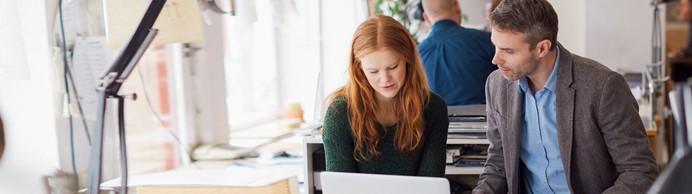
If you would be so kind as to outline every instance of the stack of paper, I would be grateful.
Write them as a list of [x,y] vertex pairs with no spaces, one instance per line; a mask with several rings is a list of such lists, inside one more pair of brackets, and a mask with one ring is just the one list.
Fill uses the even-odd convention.
[[[486,115],[486,108],[484,104],[477,105],[473,105],[451,106],[448,107],[449,119],[450,123],[449,126],[448,133],[453,135],[456,134],[474,134],[470,137],[484,138],[487,130]],[[452,136],[448,138],[454,138],[457,136]]]

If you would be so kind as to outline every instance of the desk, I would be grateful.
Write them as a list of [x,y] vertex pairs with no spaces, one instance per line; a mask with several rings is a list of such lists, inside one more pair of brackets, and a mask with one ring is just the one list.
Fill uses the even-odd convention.
[[[315,163],[320,162],[324,163],[325,161],[313,161],[313,153],[322,148],[323,146],[321,135],[316,135],[307,137],[303,141],[303,146],[304,160],[303,165],[304,171],[304,182],[306,194],[314,194],[316,189],[320,189],[319,176],[319,172],[315,172]],[[456,167],[452,165],[447,165],[445,171],[445,175],[480,175],[484,171],[484,167]],[[489,144],[488,139],[448,139],[447,144],[451,144],[455,145],[462,144]]]
[[650,143],[650,145],[652,148],[652,150],[655,157],[656,155],[656,138],[657,132],[658,131],[654,130],[647,129],[646,132],[648,138]]
[[658,158],[657,151],[657,140],[656,142],[658,131],[660,126],[662,126],[662,118],[660,115],[656,115],[653,121],[653,125],[650,125],[651,121],[650,119],[642,117],[642,120],[645,127],[646,134],[650,143],[655,158]]
[[[186,166],[172,171],[137,175],[130,175],[128,181],[128,190],[133,191],[146,187],[149,193],[168,193],[172,192],[189,193],[283,193],[297,194],[300,190],[298,180],[302,170],[300,161],[296,161],[291,163],[275,164],[268,164],[269,162],[263,162],[256,158],[252,159],[204,161],[198,161]],[[298,147],[301,137],[293,137],[264,146],[258,150],[273,153],[277,150],[282,150]],[[102,189],[118,192],[121,183],[119,179],[113,179],[102,184]],[[284,189],[278,192],[276,188]]]

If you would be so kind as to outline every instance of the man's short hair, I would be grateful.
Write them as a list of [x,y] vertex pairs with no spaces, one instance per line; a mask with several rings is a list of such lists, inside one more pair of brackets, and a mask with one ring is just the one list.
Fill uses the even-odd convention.
[[421,0],[421,4],[425,13],[430,16],[436,16],[442,14],[448,13],[453,11],[456,0]]
[[527,41],[530,45],[530,49],[533,50],[538,42],[546,39],[550,40],[552,43],[550,50],[554,49],[557,43],[558,23],[558,18],[556,13],[550,3],[545,0],[506,0],[501,2],[498,7],[489,15],[491,28],[501,31],[505,31],[518,32],[524,34],[526,43]]

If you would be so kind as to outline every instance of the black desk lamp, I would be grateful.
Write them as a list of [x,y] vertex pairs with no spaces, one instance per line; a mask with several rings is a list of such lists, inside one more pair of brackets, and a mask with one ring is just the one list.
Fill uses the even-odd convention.
[[[100,189],[102,164],[103,148],[104,115],[106,108],[106,101],[109,97],[118,99],[119,118],[119,129],[121,156],[121,162],[122,166],[121,171],[122,188],[121,193],[127,193],[127,163],[124,124],[124,103],[123,99],[129,96],[117,95],[122,84],[132,71],[144,52],[153,40],[159,30],[151,29],[156,20],[166,1],[167,0],[152,0],[139,25],[125,48],[104,76],[100,78],[97,90],[99,94],[99,105],[97,121],[97,126],[92,136],[92,145],[90,153],[89,166],[87,182],[87,194],[98,194]],[[132,98],[136,97],[132,94]]]

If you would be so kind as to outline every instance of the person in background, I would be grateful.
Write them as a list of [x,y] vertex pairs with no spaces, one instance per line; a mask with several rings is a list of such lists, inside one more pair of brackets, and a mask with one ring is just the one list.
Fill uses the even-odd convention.
[[679,16],[678,14],[679,19],[684,21],[688,23],[688,27],[686,45],[684,48],[680,48],[672,51],[669,55],[673,58],[687,58],[692,57],[692,0],[680,0],[679,5]]
[[489,76],[486,86],[488,121],[487,137],[490,142],[486,164],[473,193],[645,193],[657,177],[657,167],[638,110],[638,106],[623,76],[596,61],[573,54],[557,41],[558,27],[558,15],[547,0],[505,0],[491,14],[492,41],[497,48],[493,61],[500,68]]
[[[486,20],[489,20],[489,16],[492,11],[497,7],[502,0],[487,0],[485,7],[485,14]],[[491,32],[490,25],[488,24],[484,27],[484,31],[489,32]]]
[[327,101],[328,108],[325,114],[322,138],[324,143],[327,171],[442,177],[445,172],[447,130],[449,123],[446,104],[442,98],[429,90],[416,47],[415,41],[404,26],[389,16],[378,15],[365,20],[355,31],[350,52],[349,79],[346,85],[335,91]]
[[498,68],[491,63],[495,51],[490,38],[490,33],[479,30],[460,27],[461,11],[458,0],[422,0],[423,10],[423,16],[426,22],[432,25],[432,30],[428,37],[418,46],[431,90],[444,98],[448,105],[485,104],[484,86],[488,75]]

